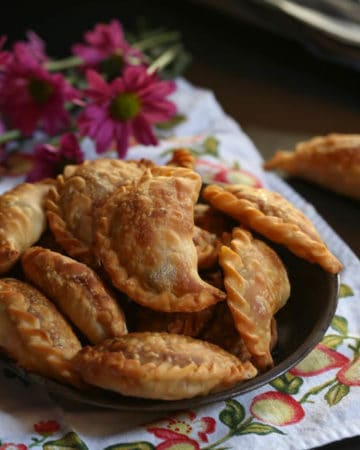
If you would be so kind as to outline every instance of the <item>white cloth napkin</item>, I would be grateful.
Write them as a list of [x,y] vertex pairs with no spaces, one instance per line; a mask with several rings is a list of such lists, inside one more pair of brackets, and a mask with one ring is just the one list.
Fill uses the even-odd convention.
[[[216,403],[192,411],[164,414],[126,413],[68,402],[52,396],[42,387],[13,376],[4,363],[0,365],[0,450],[39,448],[49,449],[66,448],[99,450],[106,449],[150,450],[235,449],[301,450],[315,447],[360,433],[360,362],[357,358],[360,353],[360,262],[348,247],[330,228],[312,207],[276,176],[262,172],[262,159],[258,151],[236,123],[224,113],[211,92],[193,87],[181,78],[173,98],[187,119],[166,136],[157,147],[134,146],[129,153],[128,158],[146,157],[162,162],[169,158],[169,149],[181,146],[190,146],[199,153],[201,173],[207,180],[220,175],[233,182],[245,179],[260,182],[271,190],[279,191],[307,215],[312,220],[330,249],[343,263],[345,268],[341,276],[342,288],[338,308],[334,319],[323,344],[319,346],[295,372],[259,389],[225,402]],[[23,179],[2,178],[0,193]],[[89,140],[83,144],[88,158],[97,157]]]

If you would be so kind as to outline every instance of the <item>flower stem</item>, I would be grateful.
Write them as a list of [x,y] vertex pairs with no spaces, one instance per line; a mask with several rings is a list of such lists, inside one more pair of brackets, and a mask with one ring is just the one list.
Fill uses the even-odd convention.
[[71,56],[66,58],[58,60],[52,61],[48,61],[46,64],[46,68],[50,71],[56,71],[65,70],[71,68],[77,67],[83,64],[83,60],[79,57],[75,56]]
[[324,389],[337,381],[335,377],[334,379],[330,379],[330,380],[320,385],[316,386],[308,391],[309,392],[305,393],[299,401],[300,405],[302,403],[305,403],[307,400],[311,395],[315,395],[322,391]]
[[156,59],[154,60],[148,68],[148,72],[151,74],[157,70],[161,70],[162,69],[173,61],[181,50],[181,46],[179,45],[175,45],[167,50],[163,53]]
[[12,140],[20,138],[22,135],[21,136],[21,131],[17,129],[13,129],[15,130],[10,130],[5,132],[0,135],[0,144],[2,144]]
[[179,32],[175,31],[170,31],[172,32],[167,32],[150,36],[132,44],[135,48],[142,51],[157,45],[178,40],[181,36]]

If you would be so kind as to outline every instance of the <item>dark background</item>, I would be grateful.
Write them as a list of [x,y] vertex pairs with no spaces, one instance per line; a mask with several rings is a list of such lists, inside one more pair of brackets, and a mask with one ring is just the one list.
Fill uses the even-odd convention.
[[[0,16],[0,34],[8,34],[9,42],[23,38],[27,28],[36,31],[47,43],[47,53],[54,57],[64,57],[70,53],[70,44],[81,41],[84,31],[93,27],[96,22],[118,18],[127,30],[135,29],[138,19],[144,17],[150,27],[164,27],[181,31],[185,45],[192,55],[193,61],[184,75],[194,84],[212,89],[224,110],[236,119],[253,140],[265,158],[269,157],[277,147],[292,147],[298,140],[331,132],[360,133],[360,73],[348,65],[335,63],[324,56],[309,39],[287,39],[279,29],[279,33],[268,32],[263,26],[268,21],[266,10],[248,16],[246,1],[233,2],[237,6],[236,10],[218,8],[222,0],[218,0],[216,9],[207,5],[212,1],[107,1],[74,1],[55,2],[6,2],[6,7],[2,4]],[[289,180],[292,186],[310,201],[359,256],[360,254],[360,204],[296,180]],[[322,447],[328,450],[354,450],[360,448],[360,438],[354,438]],[[253,23],[262,23],[261,28]]]

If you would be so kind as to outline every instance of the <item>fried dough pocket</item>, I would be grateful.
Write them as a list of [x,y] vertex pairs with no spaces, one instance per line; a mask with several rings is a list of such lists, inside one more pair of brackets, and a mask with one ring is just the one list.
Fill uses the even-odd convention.
[[73,360],[74,365],[84,380],[89,384],[117,392],[123,395],[154,399],[173,400],[189,398],[223,390],[232,386],[236,383],[254,377],[257,372],[254,366],[249,362],[242,363],[239,359],[216,346],[209,343],[178,334],[158,333],[130,333],[121,337],[108,340],[94,347],[86,347],[75,356]]

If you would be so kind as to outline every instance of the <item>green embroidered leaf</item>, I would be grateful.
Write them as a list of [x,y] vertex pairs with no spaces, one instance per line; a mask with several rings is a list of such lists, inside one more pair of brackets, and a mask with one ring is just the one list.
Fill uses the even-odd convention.
[[354,295],[354,293],[351,287],[345,284],[341,284],[340,286],[339,293],[339,298],[342,298],[352,296]]
[[335,405],[341,401],[349,392],[350,391],[350,387],[346,385],[339,383],[337,383],[328,390],[324,397],[326,400],[329,406],[331,406]]
[[142,441],[141,442],[125,443],[116,444],[105,448],[104,450],[155,450],[155,449],[154,445],[148,442]]
[[81,439],[77,433],[73,432],[69,432],[61,438],[53,441],[49,441],[43,444],[43,450],[89,450],[87,446]]
[[339,316],[335,315],[331,322],[331,327],[336,331],[345,336],[348,332],[348,324],[347,319],[341,316]]
[[343,336],[335,335],[327,335],[322,339],[321,343],[327,347],[332,349],[335,350],[343,341]]
[[256,422],[253,422],[248,425],[240,430],[236,433],[237,435],[248,434],[252,433],[260,435],[266,435],[271,433],[286,434],[281,431],[275,427],[269,425]]
[[161,130],[169,130],[175,127],[186,120],[187,119],[185,115],[181,114],[177,114],[169,120],[167,121],[156,124],[156,128],[160,129]]
[[213,136],[209,136],[203,141],[202,146],[204,150],[204,153],[213,155],[214,156],[218,156],[218,149],[219,141]]
[[231,399],[226,402],[226,408],[220,412],[219,417],[222,423],[223,423],[231,429],[235,428],[244,420],[245,416],[245,409],[240,403],[235,400]]
[[270,383],[274,388],[281,392],[287,393],[293,395],[299,392],[299,390],[303,382],[302,378],[299,377],[291,374],[292,373],[287,372],[274,380]]

